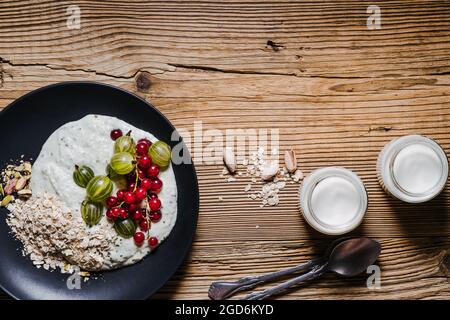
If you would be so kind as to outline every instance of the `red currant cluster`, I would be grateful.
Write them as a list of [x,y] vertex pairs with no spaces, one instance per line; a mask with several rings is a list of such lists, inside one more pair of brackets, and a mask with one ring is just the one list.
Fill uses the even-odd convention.
[[[140,229],[133,235],[135,243],[139,246],[142,245],[146,238],[147,233],[149,246],[153,248],[158,245],[158,239],[155,237],[149,237],[148,232],[152,222],[158,222],[161,218],[161,202],[157,195],[163,185],[162,181],[158,177],[160,170],[158,166],[152,163],[151,157],[148,154],[148,150],[152,143],[150,140],[144,138],[139,140],[136,146],[136,166],[135,171],[126,176],[127,182],[127,187],[117,191],[116,196],[111,196],[106,199],[107,212],[106,217],[112,221],[131,218]],[[111,132],[111,137],[114,141],[122,135],[121,129],[116,129]]]

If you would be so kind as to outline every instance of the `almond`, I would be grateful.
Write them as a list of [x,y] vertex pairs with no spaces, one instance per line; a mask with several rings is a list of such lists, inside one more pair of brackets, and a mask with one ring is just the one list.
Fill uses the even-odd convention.
[[230,173],[234,173],[236,170],[236,161],[234,153],[231,147],[226,147],[223,152],[223,156],[224,162]]
[[292,148],[289,150],[285,151],[285,164],[286,168],[290,174],[291,173],[294,172],[297,168],[297,161],[295,153],[293,149]]

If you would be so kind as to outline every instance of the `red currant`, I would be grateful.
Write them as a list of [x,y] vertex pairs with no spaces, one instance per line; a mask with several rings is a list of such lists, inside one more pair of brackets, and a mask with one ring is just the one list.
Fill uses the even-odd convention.
[[136,232],[133,237],[136,244],[140,246],[144,242],[145,238],[145,234],[142,232]]
[[120,216],[123,220],[124,219],[128,218],[128,214],[127,210],[123,209],[125,208],[121,208],[119,209],[120,215]]
[[135,192],[134,191],[135,196],[138,200],[142,200],[145,199],[147,191],[147,190],[141,187],[140,187],[138,188],[137,188]]
[[161,207],[161,200],[160,202],[159,198],[151,198],[149,201],[149,206],[152,212],[159,210]]
[[151,190],[155,192],[159,192],[163,185],[162,181],[158,178],[154,178],[152,181],[152,183]]
[[147,176],[145,171],[140,169],[139,167],[137,170],[137,172],[138,176],[141,180],[147,178]]
[[137,204],[133,203],[134,204],[126,204],[126,207],[125,207],[127,211],[132,212],[137,209],[138,209],[138,208]]
[[149,145],[143,142],[136,144],[136,151],[137,155],[142,156],[147,154],[148,153]]
[[118,207],[114,207],[116,208],[112,208],[111,211],[111,216],[114,218],[112,219],[116,219],[120,217],[120,208]]
[[136,199],[136,198],[133,192],[129,191],[125,192],[124,196],[124,200],[126,203],[131,205],[131,204],[135,203]]
[[111,139],[115,141],[117,139],[123,135],[122,131],[119,129],[115,129],[111,131],[110,134]]
[[124,197],[126,190],[121,189],[117,191],[116,195],[119,200],[124,200]]
[[156,178],[159,174],[160,171],[158,166],[154,164],[150,165],[147,171],[147,176],[150,178]]
[[106,199],[106,206],[109,208],[115,207],[118,203],[119,202],[117,197],[111,196]]
[[149,140],[145,138],[138,140],[138,144],[142,143],[148,145],[149,148],[152,144],[153,143]]
[[151,165],[151,157],[147,155],[143,155],[145,156],[141,156],[138,161],[138,166],[143,169],[149,168]]
[[141,210],[139,209],[137,209],[133,211],[133,215],[132,216],[134,221],[140,222],[143,218],[143,215]]
[[153,193],[154,192],[149,192],[148,195],[149,199],[156,198],[158,198],[157,194]]
[[155,212],[152,212],[150,215],[150,220],[153,222],[157,222],[161,219],[162,215],[160,211],[159,210]]
[[150,237],[148,241],[149,245],[151,248],[155,248],[158,244],[158,239],[155,237]]
[[114,218],[112,214],[112,210],[110,209],[109,208],[106,212],[106,217],[111,220],[115,219]]
[[127,191],[129,191],[134,192],[135,186],[136,186],[134,182],[132,182],[128,184],[128,188]]
[[152,185],[152,181],[149,179],[147,178],[145,178],[141,180],[140,187],[145,188],[143,189],[148,190],[150,189]]
[[142,231],[145,232],[149,230],[149,224],[147,220],[145,219],[144,219],[139,222],[139,226]]

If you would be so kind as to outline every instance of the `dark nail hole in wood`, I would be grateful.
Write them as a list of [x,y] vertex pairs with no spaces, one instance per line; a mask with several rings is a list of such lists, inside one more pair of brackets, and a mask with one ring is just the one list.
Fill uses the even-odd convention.
[[279,49],[283,49],[286,47],[282,45],[271,40],[268,40],[266,44],[266,47],[270,47],[273,51],[277,52],[281,50]]
[[136,83],[136,87],[139,92],[142,92],[146,93],[148,92],[150,88],[152,83],[151,84],[150,74],[147,72],[140,72],[137,77],[135,81]]

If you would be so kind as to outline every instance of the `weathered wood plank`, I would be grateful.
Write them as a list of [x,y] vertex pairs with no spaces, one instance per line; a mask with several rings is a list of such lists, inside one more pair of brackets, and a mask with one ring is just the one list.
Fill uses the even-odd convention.
[[66,7],[72,3],[61,1],[21,1],[0,3],[0,57],[16,64],[44,64],[61,68],[93,70],[119,77],[132,76],[139,69],[155,73],[171,70],[176,66],[212,68],[231,72],[284,74],[302,76],[347,77],[377,77],[387,75],[405,76],[449,73],[450,49],[447,44],[450,38],[450,4],[444,1],[376,1],[382,12],[382,29],[368,31],[366,8],[373,3],[369,1],[273,2],[252,1],[238,2],[126,1],[77,2],[81,9],[81,30],[69,30],[66,26]]

